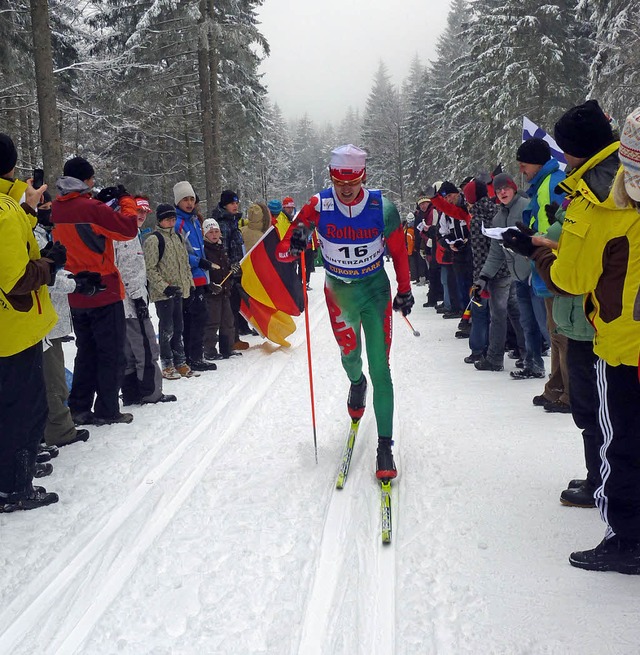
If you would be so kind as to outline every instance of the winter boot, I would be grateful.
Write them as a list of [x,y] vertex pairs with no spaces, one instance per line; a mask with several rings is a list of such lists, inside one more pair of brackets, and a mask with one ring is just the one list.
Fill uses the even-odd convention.
[[485,357],[484,357],[474,363],[475,369],[482,371],[502,371],[504,368],[503,364],[495,364],[491,362]]
[[482,359],[483,359],[483,355],[480,353],[473,353],[473,351],[470,355],[464,358],[464,362],[470,364],[474,364]]
[[177,399],[175,395],[171,394],[166,394],[162,393],[160,397],[155,400],[143,400],[141,404],[153,404],[160,403],[175,402]]
[[175,369],[180,375],[182,377],[190,378],[194,377],[198,377],[201,375],[193,371],[186,363],[179,366],[176,366]]
[[525,369],[510,372],[511,378],[518,380],[529,379],[533,379],[535,378],[540,379],[545,377],[545,373],[544,370],[528,368],[523,368]]
[[34,478],[41,478],[49,476],[53,473],[53,465],[47,462],[48,463],[36,463],[34,474]]
[[181,374],[177,371],[175,367],[169,365],[169,367],[162,369],[162,377],[165,379],[172,380],[181,379]]
[[560,496],[560,502],[566,506],[587,508],[591,508],[595,507],[594,493],[595,489],[591,484],[586,481],[584,485],[579,487],[569,488],[563,491]]
[[397,477],[397,470],[394,461],[392,452],[393,440],[387,437],[379,437],[378,442],[376,464],[376,477],[380,480],[387,481]]
[[83,425],[91,425],[95,424],[95,416],[92,411],[86,411],[82,412],[71,412],[71,416],[73,421],[76,426]]
[[133,420],[133,415],[129,413],[123,413],[119,412],[119,413],[113,416],[109,417],[96,417],[95,421],[95,425],[99,426],[106,425],[116,424],[120,423],[127,424],[131,423]]
[[43,443],[40,444],[39,450],[41,451],[45,451],[49,453],[52,459],[57,457],[59,454],[59,450],[57,446],[55,445],[48,445],[43,442]]
[[571,413],[571,409],[570,405],[559,400],[555,400],[547,403],[544,406],[545,411],[551,413]]
[[49,493],[42,487],[31,487],[31,489],[26,491],[12,493],[5,497],[0,497],[0,513],[9,513],[21,510],[31,510],[58,502],[59,498],[56,493]]
[[350,387],[347,404],[349,414],[352,420],[359,420],[362,416],[364,412],[366,403],[367,381],[363,373],[360,380],[357,384],[352,382]]
[[614,571],[625,574],[636,575],[640,574],[640,541],[633,539],[626,539],[616,535],[603,541],[593,549],[571,553],[569,560],[570,564],[575,567],[595,571]]
[[192,371],[212,371],[217,370],[217,365],[213,362],[207,363],[203,360],[196,361],[192,361],[188,363]]

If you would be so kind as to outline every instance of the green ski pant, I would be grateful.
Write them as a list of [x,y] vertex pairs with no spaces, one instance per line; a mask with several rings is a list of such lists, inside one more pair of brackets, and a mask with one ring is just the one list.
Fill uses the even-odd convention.
[[362,329],[364,332],[370,379],[373,387],[373,404],[379,436],[392,437],[393,412],[394,408],[393,388],[389,365],[389,354],[392,336],[392,313],[390,283],[385,271],[381,270],[358,281],[344,282],[334,276],[326,275],[325,282],[325,295],[335,338],[340,348],[342,364],[350,381],[355,384],[361,379],[363,366],[362,359]]

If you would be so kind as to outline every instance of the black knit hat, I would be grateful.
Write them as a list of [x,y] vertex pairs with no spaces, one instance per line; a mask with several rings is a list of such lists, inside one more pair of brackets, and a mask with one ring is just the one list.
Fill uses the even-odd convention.
[[82,181],[90,180],[95,174],[94,169],[88,161],[81,157],[74,157],[66,162],[64,165],[63,174],[66,176],[72,177]]
[[454,193],[459,193],[459,189],[452,182],[448,181],[444,181],[437,192],[442,196],[445,196]]
[[170,218],[176,218],[176,210],[175,206],[168,204],[158,204],[156,211],[156,219],[158,223],[165,219]]
[[588,101],[569,110],[561,117],[555,125],[554,132],[555,139],[563,152],[578,158],[589,158],[615,141],[610,122],[595,99]]
[[0,133],[0,175],[4,175],[10,172],[14,169],[17,162],[17,151],[11,138],[7,135],[3,133]]
[[238,197],[236,193],[230,190],[225,190],[221,193],[219,206],[224,207],[231,203],[238,202]]
[[518,162],[538,165],[543,165],[551,159],[551,152],[549,144],[541,138],[533,137],[523,142],[517,150],[516,159]]

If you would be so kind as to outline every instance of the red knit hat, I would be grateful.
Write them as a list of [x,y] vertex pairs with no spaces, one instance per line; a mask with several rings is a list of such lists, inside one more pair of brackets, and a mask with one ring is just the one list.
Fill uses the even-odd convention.
[[282,204],[283,208],[293,208],[296,206],[292,197],[287,196],[283,199]]

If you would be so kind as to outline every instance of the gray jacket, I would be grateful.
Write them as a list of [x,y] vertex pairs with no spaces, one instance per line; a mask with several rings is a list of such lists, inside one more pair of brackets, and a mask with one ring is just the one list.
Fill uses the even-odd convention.
[[147,283],[147,275],[143,250],[139,237],[126,241],[114,241],[115,263],[119,271],[125,288],[124,309],[126,318],[137,318],[134,302],[136,298],[143,298],[148,304]]
[[193,286],[193,281],[188,254],[184,239],[171,228],[163,228],[158,227],[157,231],[161,233],[164,238],[164,252],[161,259],[159,255],[159,239],[152,233],[144,240],[143,249],[146,266],[150,301],[155,302],[167,300],[163,290],[168,286],[179,286],[182,290],[183,298],[187,298]]
[[[528,280],[532,270],[529,259],[504,248],[501,241],[492,238],[488,255],[480,275],[492,280],[506,261],[512,279],[523,281]],[[493,227],[515,227],[517,221],[522,221],[522,215],[529,203],[528,199],[517,194],[508,205],[500,205],[493,219]]]

